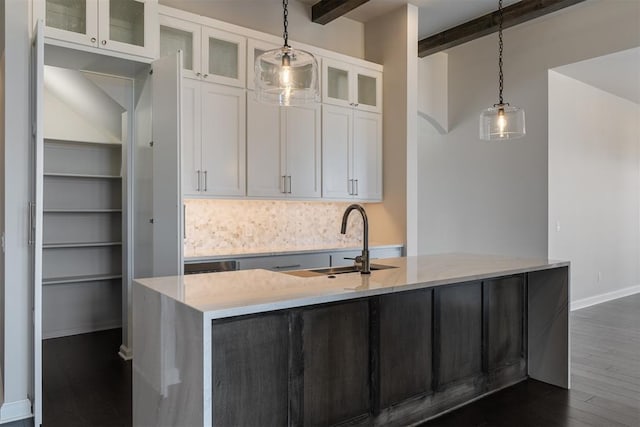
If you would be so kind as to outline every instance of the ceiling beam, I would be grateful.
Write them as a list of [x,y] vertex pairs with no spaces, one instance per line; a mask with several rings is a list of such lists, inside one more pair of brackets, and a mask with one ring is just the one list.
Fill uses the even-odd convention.
[[[495,11],[419,41],[418,46],[418,57],[424,57],[439,52],[498,31],[499,11]],[[503,9],[504,19],[502,28],[508,28],[581,2],[585,0],[522,0]]]
[[312,22],[324,25],[369,1],[370,0],[322,0],[312,5]]

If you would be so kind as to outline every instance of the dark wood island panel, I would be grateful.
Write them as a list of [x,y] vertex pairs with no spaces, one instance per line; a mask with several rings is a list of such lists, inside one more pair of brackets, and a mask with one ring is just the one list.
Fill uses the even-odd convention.
[[255,316],[240,317],[217,322],[216,327],[212,328],[213,394],[213,414],[215,425],[226,426],[251,426],[288,425],[288,390],[289,350],[288,315],[282,311]]
[[527,378],[527,273],[472,282],[447,285],[375,296],[342,302],[317,305],[213,321],[213,425],[227,426],[276,425],[399,425],[422,421],[475,398]]

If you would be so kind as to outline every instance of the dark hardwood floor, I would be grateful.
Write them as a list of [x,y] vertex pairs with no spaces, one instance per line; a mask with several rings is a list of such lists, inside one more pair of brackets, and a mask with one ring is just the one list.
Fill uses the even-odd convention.
[[43,344],[43,427],[131,426],[131,362],[125,362],[118,355],[118,350],[121,343],[121,328],[106,331],[45,340]]
[[[640,293],[577,311],[571,313],[572,377],[572,390],[566,390],[533,380],[528,380],[421,425],[427,427],[440,426],[463,427],[541,427],[588,426],[611,427],[621,426],[640,427]],[[120,329],[44,341],[44,427],[103,426],[131,426],[131,363],[122,361],[117,354],[120,343]]]

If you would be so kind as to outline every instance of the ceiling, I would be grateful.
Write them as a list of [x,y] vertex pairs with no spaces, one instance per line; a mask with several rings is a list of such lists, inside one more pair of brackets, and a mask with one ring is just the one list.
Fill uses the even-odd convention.
[[554,70],[560,73],[615,95],[631,101],[640,105],[640,48],[635,48],[555,68]]
[[[494,11],[498,9],[498,0],[371,0],[346,14],[345,17],[361,22],[365,22],[387,13],[396,8],[408,3],[418,6],[419,10],[419,38],[421,39],[466,22]],[[503,0],[504,8],[520,0]],[[314,4],[320,0],[299,0],[307,4]]]

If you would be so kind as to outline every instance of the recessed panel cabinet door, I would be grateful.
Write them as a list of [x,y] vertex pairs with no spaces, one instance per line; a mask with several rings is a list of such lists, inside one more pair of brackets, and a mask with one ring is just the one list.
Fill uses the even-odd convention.
[[352,176],[354,189],[353,193],[357,199],[366,200],[382,200],[382,116],[379,114],[354,110],[353,127],[354,125],[353,148],[353,172]]
[[212,330],[213,394],[213,419],[211,425],[218,426],[286,426],[288,418],[288,374],[289,340],[288,315],[281,312],[276,314],[263,315],[228,321],[214,322]]
[[352,182],[350,178],[351,165],[353,161],[352,156],[353,115],[351,110],[347,108],[327,105],[323,105],[322,110],[323,150],[323,196],[327,198],[348,199],[352,198]]
[[417,395],[426,393],[431,389],[432,351],[432,289],[403,292],[380,296],[380,407],[385,408]]
[[304,394],[304,425],[317,426],[334,425],[368,413],[369,409],[369,315],[368,301],[356,301],[308,309],[303,314]]
[[485,306],[487,310],[486,328],[487,334],[487,364],[490,372],[503,367],[526,361],[524,353],[525,328],[524,305],[525,301],[524,286],[524,278],[520,276],[513,276],[485,281]]
[[436,289],[434,294],[435,300],[435,342],[436,348],[434,354],[435,359],[434,372],[437,377],[437,388],[441,389],[459,380],[468,379],[482,374],[482,293],[481,282],[453,285]]
[[248,93],[247,130],[247,194],[251,197],[283,197],[284,166],[281,161],[280,107],[257,102],[252,93]]
[[181,146],[182,162],[182,190],[184,196],[196,196],[200,194],[202,173],[201,160],[201,121],[200,106],[201,102],[200,83],[189,79],[184,79],[182,83],[182,124],[181,128],[182,136]]
[[202,173],[201,190],[203,195],[228,196],[244,196],[246,187],[246,97],[243,89],[202,82],[201,92],[202,100]]
[[321,120],[320,107],[316,105],[307,106],[289,107],[284,109],[283,137],[286,148],[286,163],[287,186],[286,190],[291,197],[317,198],[321,197]]

